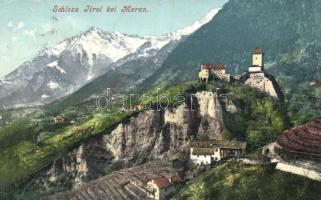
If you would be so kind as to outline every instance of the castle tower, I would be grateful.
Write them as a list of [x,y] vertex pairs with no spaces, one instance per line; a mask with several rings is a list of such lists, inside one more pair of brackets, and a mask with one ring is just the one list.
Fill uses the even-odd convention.
[[244,84],[257,89],[262,92],[266,93],[272,97],[276,98],[277,99],[281,98],[282,94],[280,91],[279,87],[273,76],[266,73],[265,74],[264,67],[264,54],[261,48],[255,48],[252,54],[252,64],[249,68],[249,72],[245,81],[244,80]]
[[255,49],[254,50],[252,54],[252,66],[249,67],[249,72],[263,72],[264,70],[264,54],[262,50],[263,49],[257,48]]
[[258,66],[263,67],[264,65],[264,54],[262,50],[263,49],[257,48],[255,49],[254,49],[252,57],[252,60],[253,66]]

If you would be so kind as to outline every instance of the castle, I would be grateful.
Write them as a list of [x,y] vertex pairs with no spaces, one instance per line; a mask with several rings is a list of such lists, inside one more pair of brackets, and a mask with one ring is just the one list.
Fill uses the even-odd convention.
[[209,80],[212,79],[220,79],[225,81],[230,82],[230,78],[231,78],[230,74],[227,73],[225,68],[224,65],[220,64],[202,64],[201,66],[201,70],[199,73],[199,77],[200,81],[202,81],[208,83]]
[[207,83],[211,79],[213,80],[218,79],[229,82],[238,80],[242,83],[258,90],[267,94],[276,99],[280,99],[282,94],[281,93],[278,85],[273,76],[268,74],[264,70],[264,54],[261,48],[255,48],[252,54],[252,64],[249,68],[248,71],[238,78],[231,76],[226,70],[223,65],[219,64],[206,64],[201,65],[201,69],[199,73],[199,80]]

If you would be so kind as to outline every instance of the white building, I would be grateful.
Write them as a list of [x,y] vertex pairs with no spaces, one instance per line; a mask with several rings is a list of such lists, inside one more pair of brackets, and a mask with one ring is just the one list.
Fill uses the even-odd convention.
[[218,140],[204,141],[194,140],[196,141],[191,141],[190,156],[191,161],[197,165],[209,165],[220,160],[234,157],[238,157],[242,155],[244,153],[246,146],[246,142],[234,141],[224,141]]

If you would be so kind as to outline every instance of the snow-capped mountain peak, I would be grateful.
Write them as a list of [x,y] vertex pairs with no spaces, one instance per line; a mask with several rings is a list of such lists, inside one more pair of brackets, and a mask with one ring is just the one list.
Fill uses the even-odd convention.
[[[94,26],[83,33],[65,40],[52,47],[43,50],[34,58],[25,62],[18,68],[14,71],[6,76],[4,80],[0,83],[0,88],[6,88],[2,92],[0,89],[0,98],[6,98],[6,104],[21,104],[21,102],[33,103],[53,100],[75,91],[91,80],[121,66],[123,71],[130,72],[138,66],[150,66],[144,70],[145,74],[141,74],[141,81],[149,75],[160,66],[174,48],[189,35],[211,20],[218,11],[217,9],[211,11],[202,19],[196,22],[192,25],[172,33],[161,36],[155,36],[143,37],[135,35],[129,35],[118,32],[106,32]],[[15,97],[9,95],[14,91]],[[32,91],[27,93],[24,91]],[[17,99],[17,94],[20,95]]]
[[219,9],[213,9],[203,18],[192,25],[171,33],[158,37],[142,37],[135,35],[129,35],[118,32],[106,32],[96,27],[92,27],[85,32],[79,35],[63,41],[59,43],[54,47],[45,49],[41,54],[46,54],[46,55],[59,57],[66,50],[72,53],[82,59],[85,54],[88,66],[93,66],[94,60],[98,57],[103,56],[107,58],[112,62],[115,62],[120,59],[136,51],[140,47],[147,42],[150,42],[153,49],[159,49],[166,45],[172,40],[179,40],[183,36],[189,35],[196,31],[203,25],[207,23],[215,16]]
[[43,52],[49,55],[59,56],[62,52],[67,50],[78,56],[82,57],[84,53],[88,56],[88,64],[92,66],[94,57],[102,55],[109,58],[112,61],[116,61],[121,58],[137,50],[137,48],[146,42],[145,38],[129,36],[118,32],[109,33],[111,32],[105,32],[98,28],[93,27],[84,33],[64,41],[55,46],[55,47],[47,49]]
[[179,39],[183,36],[189,35],[196,31],[197,30],[202,26],[212,20],[216,14],[217,14],[220,9],[213,9],[203,18],[197,21],[190,26],[188,26],[175,32],[167,34],[174,39]]

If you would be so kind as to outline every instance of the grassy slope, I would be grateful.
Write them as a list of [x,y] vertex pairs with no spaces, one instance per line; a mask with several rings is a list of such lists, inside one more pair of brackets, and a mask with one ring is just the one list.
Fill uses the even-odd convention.
[[320,194],[321,183],[299,176],[286,173],[276,170],[266,169],[261,166],[241,164],[239,163],[228,163],[219,166],[208,173],[208,174],[201,176],[190,183],[174,198],[177,200],[201,200],[199,199],[208,200],[213,199],[236,200],[234,199],[243,200],[247,200],[251,199],[260,200],[305,200],[303,199],[312,200],[321,199],[321,192]]
[[[85,139],[98,134],[106,133],[112,129],[116,124],[128,117],[128,113],[112,113],[114,114],[102,115],[97,115],[83,124],[69,127],[40,142],[34,142],[33,138],[28,137],[28,131],[31,128],[25,128],[26,133],[21,133],[27,136],[19,139],[15,138],[11,144],[0,150],[0,184],[5,184],[14,182],[25,177],[47,165],[54,159],[66,152],[77,144]],[[4,139],[0,142],[8,143]],[[27,127],[30,125],[24,125]]]
[[[40,142],[35,142],[35,138],[42,133],[36,128],[38,127],[27,120],[18,121],[0,129],[0,185],[11,183],[24,178],[44,167],[54,160],[54,159],[76,147],[81,142],[93,136],[101,134],[108,134],[116,125],[132,116],[133,112],[124,112],[112,111],[107,113],[94,115],[94,117],[79,125],[70,126],[58,130],[53,134]],[[173,85],[169,87],[162,87],[159,92],[160,94],[170,96],[173,102],[175,96],[193,88],[193,82],[185,82],[177,85]],[[156,95],[157,88],[145,93],[150,96],[153,103],[157,102]]]

